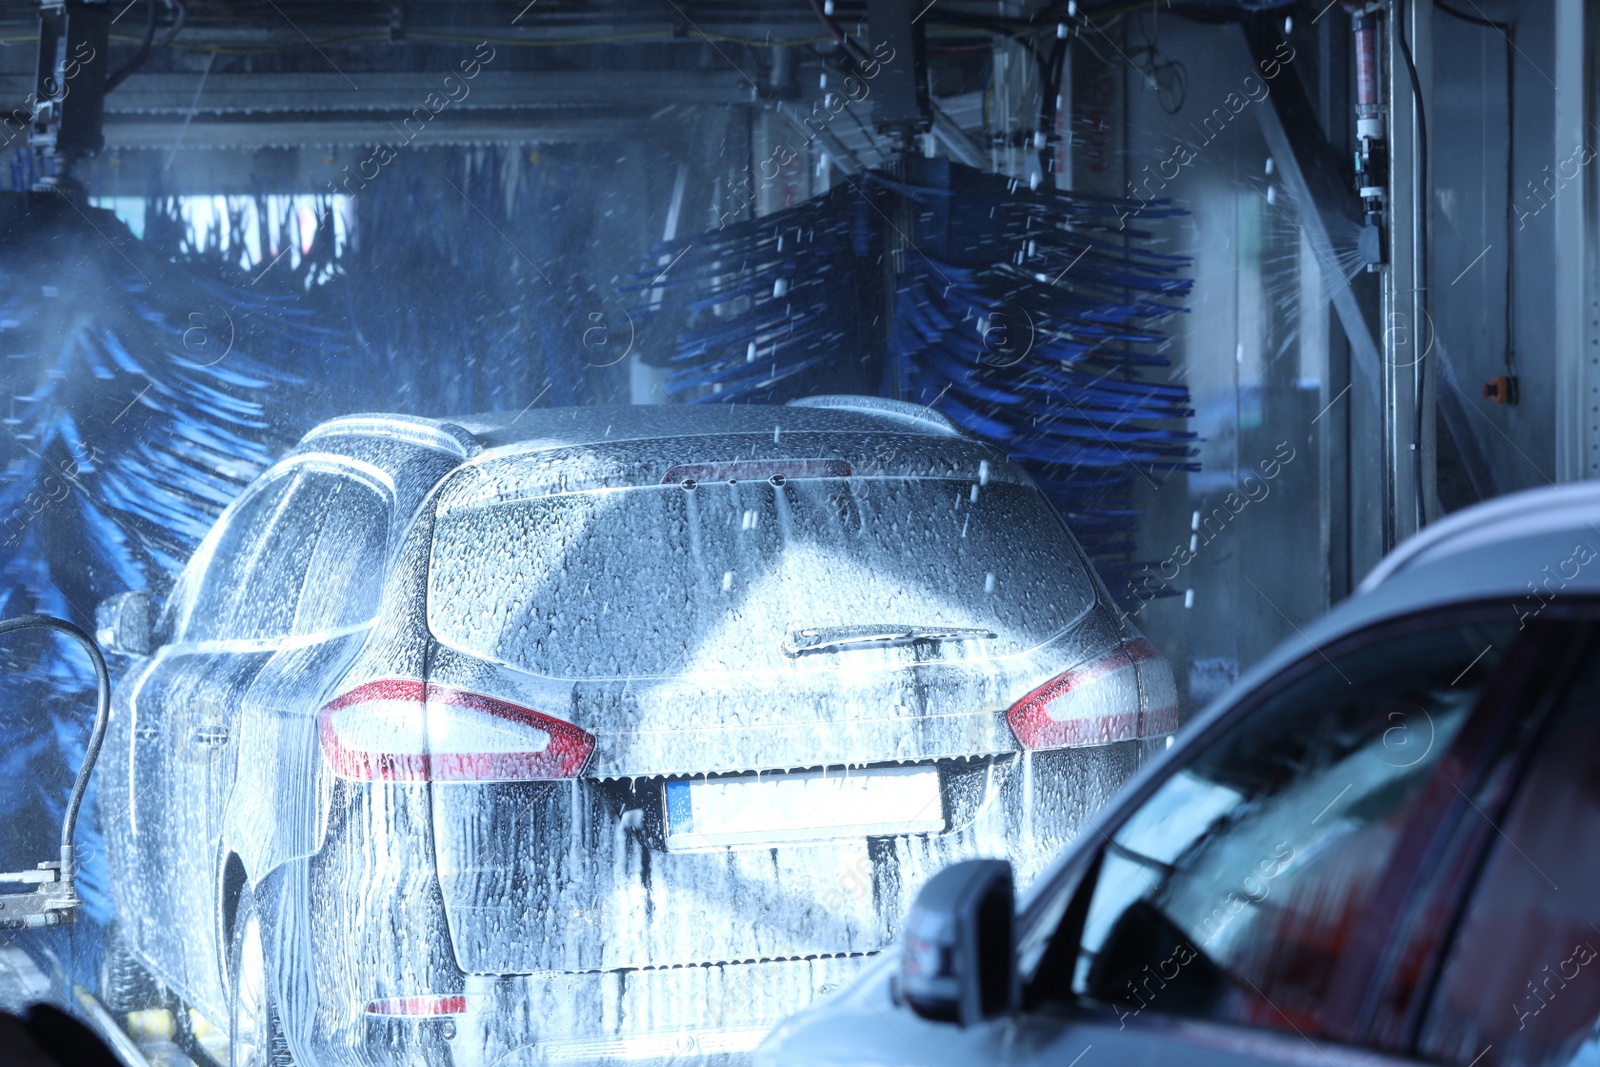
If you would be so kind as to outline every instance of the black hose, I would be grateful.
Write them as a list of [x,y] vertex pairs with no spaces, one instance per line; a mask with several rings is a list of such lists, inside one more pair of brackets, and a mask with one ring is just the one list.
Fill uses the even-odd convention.
[[[0,621],[0,635],[24,629],[48,629],[73,637],[83,646],[88,653],[95,671],[97,686],[97,709],[84,760],[78,772],[70,797],[63,824],[61,846],[65,855],[72,848],[77,818],[95,764],[102,746],[108,722],[110,699],[109,674],[101,651],[91,636],[70,622],[44,615],[23,615]],[[63,869],[62,879],[70,882],[73,872]]]
[[153,49],[151,54],[159,53],[172,43],[186,23],[187,11],[185,0],[166,0],[176,9],[173,23]]
[[[1406,33],[1403,7],[1396,7],[1397,38],[1413,91],[1417,129],[1417,181],[1425,227],[1428,209],[1431,205],[1429,182],[1426,117],[1420,81]],[[1427,372],[1421,356],[1415,362],[1414,387],[1416,391],[1413,457],[1416,519],[1418,528],[1426,524],[1427,502],[1424,498],[1422,440],[1425,410],[1424,397]],[[1428,290],[1426,245],[1423,241],[1414,248],[1422,290],[1418,295],[1419,304],[1426,315]],[[1413,325],[1411,344],[1415,347],[1422,338],[1422,323]]]
[[1496,29],[1503,33],[1509,32],[1510,24],[1466,13],[1449,6],[1441,0],[1434,0],[1434,6],[1439,10],[1461,21],[1487,28]]
[[118,86],[147,60],[151,54],[155,28],[157,0],[147,0],[147,14],[145,31],[143,39],[138,50],[128,61],[107,77],[104,90],[108,93]]
[[1058,38],[1047,57],[1043,57],[1036,50],[1034,57],[1040,70],[1041,84],[1039,131],[1045,135],[1045,146],[1038,151],[1041,174],[1054,175],[1049,164],[1054,150],[1052,144],[1055,134],[1056,106],[1060,95],[1060,83],[1064,69],[1068,43],[1065,38]]
[[165,0],[175,9],[174,19],[159,41],[154,43],[155,16],[156,0],[148,0],[146,33],[139,49],[129,61],[108,77],[104,91],[109,93],[145,64],[150,58],[170,45],[185,25],[187,14],[186,0]]
[[845,35],[841,28],[828,16],[819,0],[808,0],[816,16],[830,35],[840,42],[844,41]]

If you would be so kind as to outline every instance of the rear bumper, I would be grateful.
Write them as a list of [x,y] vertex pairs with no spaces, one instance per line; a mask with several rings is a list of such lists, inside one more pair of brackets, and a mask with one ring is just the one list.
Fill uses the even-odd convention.
[[728,959],[797,959],[878,952],[892,943],[913,894],[927,878],[953,861],[986,856],[1011,857],[1020,884],[1027,885],[1075,835],[1085,819],[1139,767],[1145,741],[1124,741],[1098,746],[939,763],[945,830],[929,833],[678,851],[663,847],[663,781],[524,783],[434,789],[433,813],[438,873],[454,957],[461,971],[474,974],[634,972],[653,967]]
[[453,1033],[442,1043],[455,1067],[526,1067],[563,1064],[696,1065],[727,1067],[748,1062],[749,1055],[774,1025],[824,994],[849,985],[874,956],[858,955],[635,970],[510,976],[468,976],[465,1013],[453,1019]]
[[[314,865],[307,946],[318,958],[315,994],[286,1000],[300,1063],[329,1065],[429,1064],[510,1067],[525,1064],[744,1064],[767,1030],[829,991],[849,989],[857,973],[892,941],[913,895],[928,876],[954,860],[1008,854],[1023,886],[1034,880],[1107,797],[1138,768],[1150,740],[965,763],[950,770],[946,798],[950,828],[945,833],[865,840],[808,850],[748,848],[670,854],[651,846],[649,819],[625,818],[634,790],[620,783],[592,791],[579,782],[513,789],[495,802],[464,806],[477,818],[472,850],[456,849],[448,858],[371,846],[368,827],[412,827],[423,818],[418,787],[357,788],[338,805],[328,847]],[[462,998],[460,1010],[430,1017],[380,1015],[370,1005],[428,994]],[[438,885],[463,876],[502,878],[479,906],[450,911]],[[574,804],[581,817],[545,820],[534,795]],[[500,833],[519,816],[543,835]],[[745,962],[666,964],[696,958],[739,957]],[[856,937],[838,935],[845,920],[855,923]],[[396,839],[416,846],[427,841],[407,832]],[[837,862],[849,843],[858,862]],[[460,866],[473,853],[483,866]]]

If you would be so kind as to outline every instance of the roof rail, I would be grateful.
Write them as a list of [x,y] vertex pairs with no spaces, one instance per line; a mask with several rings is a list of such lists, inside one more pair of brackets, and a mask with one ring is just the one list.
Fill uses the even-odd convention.
[[399,414],[379,413],[365,413],[339,417],[316,426],[301,438],[301,444],[329,436],[367,434],[393,438],[467,459],[482,451],[482,444],[468,431],[452,422]]
[[788,401],[786,406],[836,410],[845,410],[884,416],[902,421],[913,422],[927,429],[954,436],[963,436],[960,427],[944,414],[932,409],[931,405],[925,406],[899,400],[865,395],[836,394],[807,397]]
[[[1369,572],[1356,589],[1357,594],[1369,592],[1425,555],[1440,557],[1477,546],[1501,528],[1505,535],[1527,534],[1540,529],[1553,530],[1590,524],[1600,518],[1600,482],[1584,480],[1517,492],[1479,503],[1447,516],[1421,530],[1389,553]],[[1459,542],[1453,551],[1451,542]]]

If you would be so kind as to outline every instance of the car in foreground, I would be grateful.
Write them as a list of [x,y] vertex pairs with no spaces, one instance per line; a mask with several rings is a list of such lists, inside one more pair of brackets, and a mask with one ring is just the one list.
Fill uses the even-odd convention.
[[1178,724],[1171,668],[1120,614],[1041,491],[1002,454],[921,407],[841,396],[779,406],[582,408],[446,421],[387,416],[341,418],[315,429],[224,512],[154,619],[144,593],[121,594],[101,610],[101,639],[126,656],[106,746],[103,797],[119,920],[116,951],[207,1018],[227,1021],[234,1062],[476,1064],[743,1059],[775,1021],[854,976],[892,941],[915,885],[953,860],[1012,854],[1026,879]]
[[1399,547],[1350,599],[1277,649],[1190,724],[1172,749],[1126,786],[1016,906],[1010,864],[981,859],[949,866],[924,886],[907,920],[903,944],[846,988],[781,1025],[755,1055],[761,1067],[1160,1064],[1435,1064],[1474,1067],[1600,1064],[1600,701],[1600,484],[1589,482],[1517,494],[1455,514]]

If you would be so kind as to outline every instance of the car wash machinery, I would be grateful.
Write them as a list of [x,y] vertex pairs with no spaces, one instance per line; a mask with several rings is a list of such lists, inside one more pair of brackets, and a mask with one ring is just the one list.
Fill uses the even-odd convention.
[[0,886],[33,885],[32,891],[0,892],[0,930],[40,928],[70,924],[82,902],[76,893],[74,837],[78,815],[106,732],[110,700],[109,677],[103,656],[91,636],[69,622],[43,615],[25,615],[0,621],[0,635],[28,629],[47,629],[75,638],[88,654],[96,674],[97,692],[96,714],[83,762],[74,781],[63,820],[58,859],[39,863],[34,869],[15,872],[0,872]]

